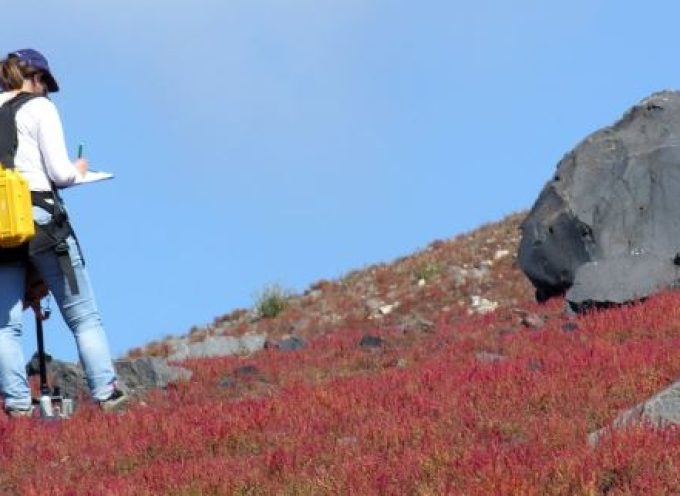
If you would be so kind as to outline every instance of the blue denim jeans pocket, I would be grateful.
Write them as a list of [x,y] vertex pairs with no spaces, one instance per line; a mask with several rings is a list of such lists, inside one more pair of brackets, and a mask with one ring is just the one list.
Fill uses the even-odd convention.
[[33,214],[34,221],[40,225],[46,225],[51,220],[52,216],[49,212],[38,206],[33,206],[32,210]]

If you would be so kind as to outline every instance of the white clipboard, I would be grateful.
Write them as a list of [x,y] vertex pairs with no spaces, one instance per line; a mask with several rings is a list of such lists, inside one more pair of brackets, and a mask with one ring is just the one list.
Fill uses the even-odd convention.
[[102,181],[107,180],[114,178],[113,174],[108,172],[88,170],[85,175],[77,174],[75,181],[71,185],[65,186],[65,188]]

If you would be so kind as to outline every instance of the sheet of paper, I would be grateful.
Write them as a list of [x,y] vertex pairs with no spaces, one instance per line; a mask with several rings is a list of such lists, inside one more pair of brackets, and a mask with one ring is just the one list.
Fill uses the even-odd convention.
[[84,184],[105,180],[111,179],[115,176],[113,174],[108,172],[88,170],[84,176],[78,174],[74,183],[66,187],[71,187]]

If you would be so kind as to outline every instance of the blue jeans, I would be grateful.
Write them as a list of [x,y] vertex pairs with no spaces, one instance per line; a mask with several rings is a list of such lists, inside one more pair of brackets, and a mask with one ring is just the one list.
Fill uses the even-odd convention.
[[[92,395],[95,400],[105,400],[111,395],[116,379],[108,344],[89,278],[76,242],[71,235],[67,240],[71,260],[80,292],[72,295],[67,279],[60,266],[54,252],[50,250],[32,257],[31,261],[42,277],[54,297],[63,318],[74,335],[79,356]],[[21,263],[9,264],[0,264],[0,391],[4,397],[6,409],[25,409],[31,405],[31,392],[27,380],[25,367],[26,363],[21,344],[23,304],[22,300],[25,290],[26,266]],[[50,221],[50,213],[38,207],[33,207],[34,219],[39,225]]]

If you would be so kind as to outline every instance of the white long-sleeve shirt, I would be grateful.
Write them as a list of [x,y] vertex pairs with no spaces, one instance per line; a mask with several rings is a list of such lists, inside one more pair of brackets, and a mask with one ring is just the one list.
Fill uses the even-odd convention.
[[[68,157],[61,120],[56,106],[46,97],[37,97],[30,100],[20,107],[16,115],[18,142],[18,147],[15,159],[15,167],[28,182],[31,191],[50,191],[50,180],[58,187],[71,185],[75,181],[78,171]],[[17,92],[2,92],[0,96],[0,105],[14,97]]]

